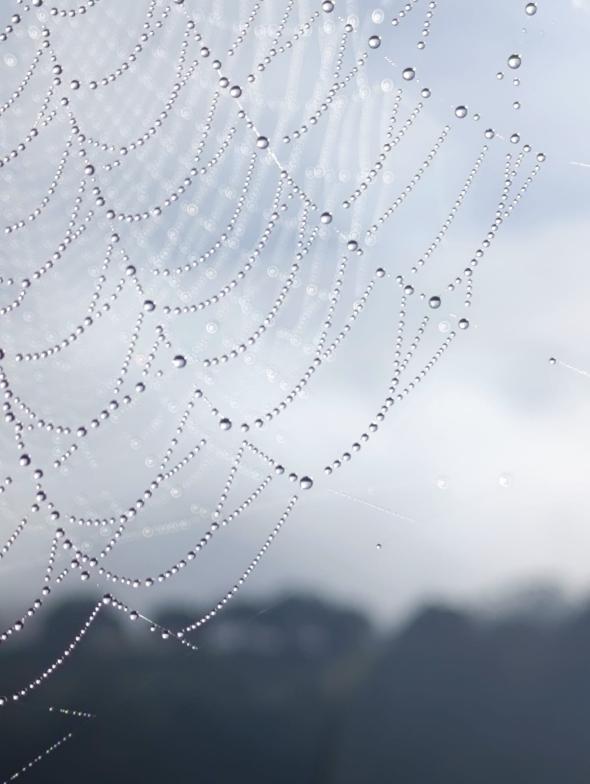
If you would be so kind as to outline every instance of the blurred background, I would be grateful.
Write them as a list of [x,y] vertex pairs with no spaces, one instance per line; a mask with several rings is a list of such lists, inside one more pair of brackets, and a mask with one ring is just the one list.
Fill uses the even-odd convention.
[[[193,386],[199,384],[236,426],[222,434],[208,412],[195,411],[183,449],[205,434],[211,448],[142,509],[108,561],[115,573],[157,577],[206,531],[242,436],[237,425],[277,404],[309,364],[347,238],[360,239],[364,254],[353,258],[335,329],[339,329],[378,266],[388,274],[336,355],[284,415],[248,436],[266,453],[314,483],[235,600],[192,638],[196,652],[114,611],[103,611],[69,662],[25,700],[0,711],[0,781],[5,781],[70,731],[73,737],[25,773],[31,781],[350,782],[587,782],[590,773],[588,652],[590,411],[589,268],[590,112],[584,99],[589,65],[590,1],[538,2],[532,15],[524,1],[419,3],[393,26],[404,3],[339,0],[292,49],[246,90],[245,77],[268,51],[288,2],[265,0],[227,67],[244,89],[243,104],[279,159],[318,204],[333,213],[273,330],[231,366],[202,367],[202,358],[228,350],[264,319],[293,260],[298,215],[289,216],[243,288],[214,308],[165,322],[173,348],[154,365],[163,370],[138,405],[93,433],[59,472],[51,466],[74,439],[38,428],[25,435],[31,466],[20,467],[11,422],[0,427],[0,466],[13,481],[0,498],[2,545],[25,514],[31,520],[0,568],[0,628],[9,628],[38,597],[56,525],[89,552],[104,546],[105,529],[68,527],[68,518],[120,515],[151,481]],[[104,140],[118,150],[154,122],[175,83],[174,70],[188,12],[214,51],[227,52],[257,4],[248,0],[175,4],[132,70],[94,92],[85,85],[117,67],[139,40],[150,4],[104,1],[72,18],[51,17],[48,3],[25,14],[22,3],[0,3],[2,15],[23,14],[0,51],[0,102],[21,83],[47,24],[63,76],[53,100],[66,92],[88,138]],[[112,224],[101,213],[63,260],[0,325],[2,364],[14,392],[40,416],[78,426],[106,405],[142,304],[127,288],[96,329],[46,362],[18,362],[15,355],[59,342],[79,322],[98,278]],[[12,695],[60,655],[106,590],[165,627],[180,629],[211,610],[254,557],[295,488],[282,476],[184,571],[148,592],[70,573],[21,632],[0,646],[0,695]],[[164,304],[191,304],[217,291],[243,264],[268,218],[279,171],[269,153],[261,159],[237,232],[194,277],[153,275],[155,269],[181,264],[210,247],[233,213],[255,137],[242,126],[219,169],[156,221],[116,224],[123,245],[157,309],[138,340],[123,392],[139,381]],[[407,304],[408,336],[429,310],[419,295],[443,294],[423,342],[426,360],[466,314],[471,324],[432,371],[352,460],[328,477],[322,468],[357,439],[375,415],[388,382],[400,300],[396,275],[405,275],[437,235],[478,153],[487,127],[495,130],[485,166]],[[87,145],[104,194],[121,210],[153,208],[187,173],[206,118],[216,77],[197,69],[193,88],[182,93],[161,130],[111,172],[101,170],[117,154]],[[1,278],[21,280],[52,254],[63,236],[82,174],[81,159],[73,156],[42,218],[0,240]],[[1,226],[12,224],[35,207],[55,172],[69,128],[62,110],[26,152],[0,168]],[[528,143],[525,177],[541,151],[547,162],[481,262],[470,310],[444,286],[469,263],[494,217],[506,156],[517,156]],[[346,21],[354,25],[342,71],[347,74],[374,34],[381,43],[317,128],[296,144],[281,142],[323,100]],[[348,211],[339,206],[370,169],[380,149],[397,89],[403,89],[397,130],[428,87],[420,118],[368,192]],[[52,77],[50,63],[42,60],[27,90],[0,119],[0,150],[15,148],[36,119]],[[401,192],[446,123],[452,132],[415,193],[374,240],[363,233]],[[251,456],[244,460],[227,505],[234,509],[264,478],[267,468]],[[35,466],[45,469],[45,488],[63,515],[55,522],[45,508],[32,514]],[[291,35],[321,6],[319,0],[294,0],[284,34]],[[207,161],[236,117],[225,97],[215,118]],[[115,285],[127,262],[117,258],[105,291]],[[176,352],[187,357],[186,369],[170,368]],[[523,60],[517,71],[506,64],[514,52]],[[407,84],[400,73],[410,66],[417,75]],[[58,569],[71,558],[58,550]]]

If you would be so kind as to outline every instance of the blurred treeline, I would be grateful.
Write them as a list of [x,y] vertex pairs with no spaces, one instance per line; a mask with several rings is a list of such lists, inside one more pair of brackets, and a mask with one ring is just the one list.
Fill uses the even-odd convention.
[[[0,783],[70,729],[76,734],[69,742],[23,776],[29,782],[231,784],[586,784],[590,781],[590,607],[560,614],[534,612],[490,617],[433,606],[420,611],[401,628],[389,634],[377,633],[361,614],[302,598],[290,598],[268,609],[245,605],[230,606],[195,638],[201,649],[196,653],[151,634],[145,626],[133,628],[115,612],[104,613],[67,664],[30,699],[0,711]],[[0,695],[28,682],[58,654],[90,611],[88,603],[63,604],[48,615],[40,636],[19,647],[13,644],[0,648]],[[72,719],[47,709],[49,705],[90,710],[98,716],[93,720]],[[175,629],[193,619],[172,608],[158,618]]]

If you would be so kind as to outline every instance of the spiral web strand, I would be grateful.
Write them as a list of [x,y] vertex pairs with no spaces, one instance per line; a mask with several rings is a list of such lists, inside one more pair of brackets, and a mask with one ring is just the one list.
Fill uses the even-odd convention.
[[[0,643],[8,644],[76,580],[95,585],[98,597],[85,622],[56,658],[27,683],[13,684],[0,702],[7,709],[37,689],[70,659],[101,613],[116,611],[172,641],[197,651],[194,633],[218,614],[248,580],[296,509],[380,435],[385,423],[469,329],[478,273],[500,232],[540,172],[545,158],[514,134],[508,140],[492,128],[466,123],[467,108],[461,105],[440,117],[428,108],[435,99],[418,66],[391,61],[382,38],[366,28],[371,16],[357,3],[358,19],[340,14],[342,3],[309,1],[198,4],[152,0],[127,7],[104,0],[69,8],[21,1],[0,37],[0,47],[12,47],[0,96],[0,177],[4,198],[0,302],[3,411],[0,494],[17,522],[0,547],[0,571],[26,537],[46,543],[45,573],[22,599],[22,611],[0,634]],[[372,338],[386,345],[390,360],[365,427],[349,436],[344,423],[341,449],[315,468],[313,449],[290,455],[264,435],[313,394],[325,367],[336,362],[379,297],[386,298],[389,323]],[[247,523],[262,508],[266,528],[221,597],[183,629],[169,629],[153,621],[142,607],[142,595],[190,571],[217,535]],[[208,516],[206,529],[153,572],[141,568],[146,514],[162,515],[163,496],[179,483]],[[427,197],[429,173],[451,155],[457,196],[420,236],[420,256],[388,258],[386,242],[392,225],[399,230],[406,205]],[[484,202],[490,214],[468,257],[437,267],[435,259],[472,199]],[[420,6],[418,53],[425,48],[435,10],[440,24],[444,4],[414,0],[389,21],[393,36],[402,34]],[[259,371],[265,354],[282,367],[280,383],[272,387]],[[69,733],[14,775],[15,779],[70,738]],[[200,498],[211,470],[218,483],[214,497]],[[112,565],[113,556],[129,543],[136,555]],[[444,334],[434,318],[440,308],[452,315]],[[308,83],[299,77],[307,61],[315,75]],[[386,87],[370,92],[376,73]],[[400,169],[393,183],[388,177],[390,164]]]

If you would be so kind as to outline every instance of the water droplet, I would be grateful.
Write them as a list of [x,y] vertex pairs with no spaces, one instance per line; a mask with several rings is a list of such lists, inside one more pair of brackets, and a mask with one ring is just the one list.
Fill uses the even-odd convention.
[[460,105],[455,108],[455,116],[461,119],[466,117],[468,112],[467,107],[463,105]]
[[219,427],[223,430],[227,431],[227,430],[231,429],[232,425],[232,423],[230,419],[226,417],[223,417],[219,422]]
[[415,77],[415,72],[414,68],[410,67],[406,67],[402,72],[402,76],[404,80],[409,81],[413,80]]
[[513,133],[510,137],[510,142],[514,144],[518,144],[520,141],[520,135],[517,133]]
[[498,482],[501,487],[507,488],[511,486],[512,484],[512,478],[510,474],[501,474],[498,479]]
[[535,15],[537,12],[537,7],[536,3],[532,2],[530,2],[526,4],[525,9],[525,13],[530,16]]
[[521,66],[522,60],[521,56],[517,54],[511,54],[508,58],[507,62],[508,66],[512,69],[517,69]]
[[326,211],[321,214],[320,219],[321,223],[326,224],[328,224],[332,222],[333,217],[331,213]]
[[334,3],[330,0],[325,0],[322,4],[322,9],[325,13],[329,13],[333,12],[334,8]]
[[368,41],[368,44],[370,48],[375,49],[379,48],[381,44],[381,39],[380,37],[376,35],[371,35]]
[[155,303],[151,300],[146,300],[144,303],[143,308],[145,312],[151,312],[155,310]]
[[301,489],[305,490],[310,489],[313,487],[313,480],[308,476],[304,476],[302,477],[301,477],[299,482]]
[[440,297],[435,295],[436,296],[431,296],[428,302],[430,308],[434,309],[438,309],[441,305],[441,299]]
[[173,363],[175,367],[179,368],[183,368],[186,366],[187,362],[186,358],[182,355],[176,355],[173,359]]
[[549,364],[553,366],[556,365],[557,361],[558,360],[554,357],[550,357],[548,361],[549,361]]
[[235,98],[239,98],[242,94],[242,90],[240,86],[239,85],[235,85],[230,88],[230,95]]
[[257,138],[256,145],[259,149],[264,149],[268,148],[269,145],[269,141],[267,137],[262,135]]
[[468,319],[464,318],[461,318],[458,322],[458,324],[459,328],[464,330],[469,328],[469,323]]

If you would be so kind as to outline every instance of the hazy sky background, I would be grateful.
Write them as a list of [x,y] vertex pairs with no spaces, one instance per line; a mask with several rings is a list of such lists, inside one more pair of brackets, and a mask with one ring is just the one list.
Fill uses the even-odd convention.
[[[146,577],[176,560],[199,538],[229,469],[228,456],[241,440],[237,423],[281,399],[281,383],[294,384],[305,370],[326,305],[326,296],[347,238],[370,225],[398,195],[447,121],[452,127],[449,141],[412,196],[352,266],[340,313],[340,323],[378,265],[388,273],[332,362],[318,373],[307,393],[270,427],[250,433],[255,443],[293,470],[316,479],[242,593],[271,602],[287,591],[308,591],[358,606],[381,620],[397,619],[423,600],[441,596],[462,602],[482,601],[508,587],[553,580],[574,594],[589,590],[590,351],[588,246],[590,194],[590,117],[586,99],[590,2],[538,2],[538,14],[528,17],[522,1],[439,3],[425,51],[416,48],[424,13],[420,4],[397,29],[388,24],[398,4],[340,0],[309,36],[245,93],[241,103],[271,141],[271,148],[322,209],[334,211],[334,225],[323,230],[285,312],[252,353],[208,373],[197,362],[248,336],[270,307],[292,260],[296,226],[287,220],[241,291],[204,313],[168,320],[175,350],[158,356],[166,375],[138,406],[92,435],[60,476],[49,465],[73,440],[36,431],[27,442],[35,464],[47,465],[47,484],[61,509],[84,515],[110,515],[119,503],[123,510],[149,483],[192,389],[198,382],[237,425],[226,437],[202,408],[178,459],[205,433],[214,446],[200,468],[198,460],[140,514],[111,560],[114,569]],[[43,415],[69,422],[90,419],[107,401],[142,301],[128,290],[105,320],[69,350],[43,363],[14,363],[14,354],[57,341],[82,319],[107,245],[105,213],[2,326],[5,367],[17,393]],[[375,415],[389,378],[400,291],[393,278],[410,267],[434,238],[475,160],[487,126],[497,130],[488,159],[450,232],[421,275],[408,306],[408,331],[429,311],[417,293],[443,293],[443,284],[465,267],[488,230],[502,184],[504,155],[521,149],[505,140],[515,131],[534,148],[523,168],[542,150],[548,161],[478,268],[472,309],[463,314],[462,293],[444,298],[425,339],[424,362],[464,314],[471,323],[420,386],[397,408],[360,454],[331,478],[322,477],[322,467],[356,440]],[[257,164],[256,192],[238,237],[208,267],[212,274],[191,273],[177,285],[150,272],[155,265],[183,263],[211,245],[231,215],[256,135],[239,123],[235,146],[206,185],[196,187],[158,221],[117,226],[125,248],[157,303],[194,302],[221,287],[241,265],[267,219],[278,171],[268,156]],[[184,178],[213,91],[213,74],[205,60],[154,139],[99,179],[108,197],[133,212],[151,207]],[[175,7],[166,26],[138,57],[138,67],[109,87],[72,93],[71,104],[88,135],[121,144],[137,136],[157,117],[174,81],[173,69],[182,34],[182,11]],[[131,599],[139,608],[174,599],[198,608],[218,600],[245,568],[281,513],[293,488],[281,477],[264,497],[226,531],[176,581]],[[55,20],[52,41],[65,71],[61,96],[71,79],[107,74],[135,45],[147,5],[103,2],[78,21]],[[63,111],[20,158],[0,170],[0,202],[4,225],[32,209],[46,191],[66,141],[67,124]],[[47,211],[31,228],[1,239],[3,277],[35,269],[61,240],[81,173],[81,160],[74,159]],[[333,53],[348,14],[358,18],[351,48],[358,57],[371,33],[383,36],[365,68],[303,142],[284,146],[280,138],[303,122],[329,88]],[[41,514],[0,568],[0,589],[10,604],[23,609],[37,595],[53,524]],[[397,87],[405,87],[398,126],[417,103],[422,86],[433,90],[422,115],[357,208],[346,212],[338,206],[378,156]],[[9,424],[1,430],[2,473],[15,476],[14,486],[0,500],[5,539],[31,504],[32,479],[19,466]],[[252,3],[192,3],[208,45],[224,53],[236,37],[238,20],[247,19]],[[33,13],[4,46],[0,80],[2,102],[16,88],[32,57],[40,23]],[[268,46],[286,4],[267,0],[248,40],[230,63],[231,83],[241,83]],[[11,149],[29,130],[50,81],[44,61],[28,92],[0,121],[1,149]],[[236,109],[224,94],[205,161],[214,153]],[[236,483],[236,504],[260,481],[243,474]],[[78,542],[104,542],[100,534],[73,529]],[[190,360],[183,370],[172,369],[171,356],[179,351]],[[300,22],[320,4],[296,2]],[[520,69],[511,72],[505,61],[512,52],[523,55]],[[154,340],[148,329],[137,349],[145,358]],[[406,84],[399,75],[408,65],[416,68],[417,79]],[[99,595],[109,588],[93,580],[83,588]],[[87,148],[97,168],[109,155]],[[468,118],[457,121],[452,109],[464,103]],[[76,575],[63,592],[82,589]],[[104,287],[109,293],[121,275],[117,271]],[[161,323],[159,308],[147,325]],[[353,65],[349,50],[342,73]]]

